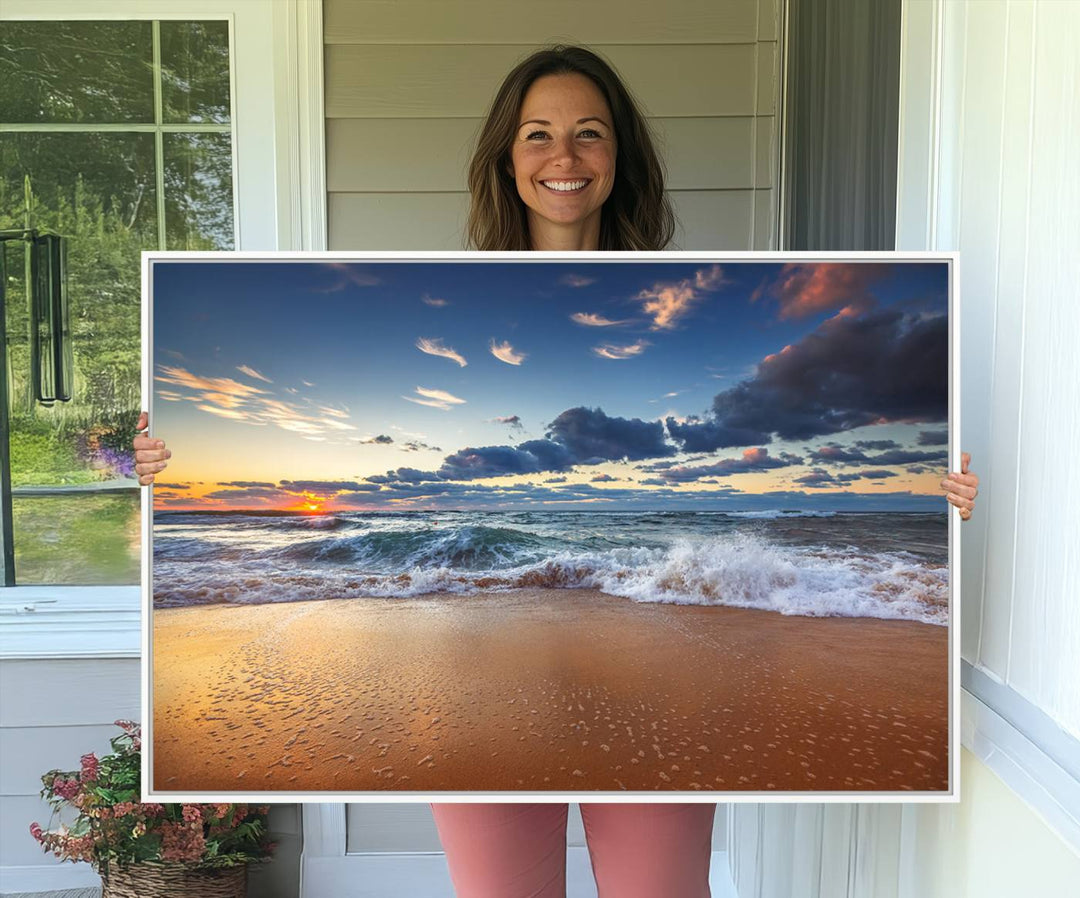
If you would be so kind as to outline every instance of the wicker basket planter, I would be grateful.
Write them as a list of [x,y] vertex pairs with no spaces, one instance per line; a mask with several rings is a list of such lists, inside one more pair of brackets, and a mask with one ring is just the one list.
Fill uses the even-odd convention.
[[102,877],[102,898],[246,898],[247,866],[243,865],[209,870],[201,870],[182,863],[158,863],[144,862],[131,865],[125,870],[114,868]]

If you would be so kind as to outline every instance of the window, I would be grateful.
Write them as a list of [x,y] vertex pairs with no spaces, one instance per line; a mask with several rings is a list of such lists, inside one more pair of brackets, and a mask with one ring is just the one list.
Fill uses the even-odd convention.
[[224,250],[235,246],[229,21],[28,21],[4,23],[0,47],[0,232],[45,231],[66,236],[69,309],[74,368],[72,401],[46,405],[36,401],[30,379],[30,330],[22,239],[5,240],[6,317],[14,552],[17,583],[134,584],[139,582],[139,496],[129,444],[140,405],[140,251],[146,249]]

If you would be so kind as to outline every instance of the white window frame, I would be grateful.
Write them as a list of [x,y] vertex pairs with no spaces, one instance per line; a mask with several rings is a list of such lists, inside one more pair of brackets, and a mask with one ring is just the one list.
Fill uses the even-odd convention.
[[[243,250],[326,250],[326,210],[323,87],[322,0],[49,0],[5,0],[0,7],[0,21],[225,19],[230,23],[231,85],[236,248]],[[0,589],[0,658],[139,657],[141,586],[106,586],[25,585]]]

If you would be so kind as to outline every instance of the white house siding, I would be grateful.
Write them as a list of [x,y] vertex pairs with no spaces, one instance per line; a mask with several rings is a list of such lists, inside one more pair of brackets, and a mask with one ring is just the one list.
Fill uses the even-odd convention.
[[614,64],[647,111],[669,172],[668,185],[679,221],[676,243],[683,250],[776,248],[776,170],[779,94],[779,0],[681,0],[659,5],[649,0],[532,3],[491,1],[446,3],[439,0],[328,0],[324,5],[328,219],[328,248],[343,250],[463,249],[467,207],[466,170],[478,129],[498,84],[515,63],[540,46],[559,42],[591,45]]

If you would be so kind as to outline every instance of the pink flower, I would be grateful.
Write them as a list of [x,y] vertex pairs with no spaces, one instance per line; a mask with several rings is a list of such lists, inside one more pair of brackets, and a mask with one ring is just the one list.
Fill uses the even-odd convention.
[[43,831],[41,827],[37,822],[33,822],[30,826],[30,832],[32,836],[36,841],[41,842],[43,841]]
[[79,782],[73,779],[66,779],[62,777],[57,777],[53,782],[52,787],[54,792],[62,798],[66,800],[71,800],[79,791]]
[[85,782],[90,782],[94,781],[98,778],[99,766],[99,761],[93,752],[81,756],[81,779]]
[[183,820],[190,823],[202,823],[202,813],[200,808],[195,805],[184,805],[182,811]]
[[201,826],[178,822],[166,821],[161,824],[162,841],[161,846],[161,856],[164,861],[197,861],[201,859],[205,846],[205,840]]

